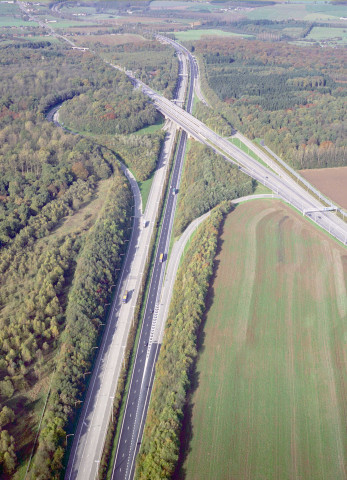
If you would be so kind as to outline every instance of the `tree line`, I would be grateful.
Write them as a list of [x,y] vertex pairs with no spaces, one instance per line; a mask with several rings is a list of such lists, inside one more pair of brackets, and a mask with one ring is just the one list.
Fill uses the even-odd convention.
[[231,208],[230,203],[224,202],[212,211],[210,215],[197,230],[187,251],[177,275],[163,340],[156,368],[156,374],[141,447],[137,462],[135,478],[139,480],[149,479],[154,480],[170,479],[175,469],[178,458],[180,442],[179,438],[183,417],[183,410],[190,383],[192,370],[197,353],[197,334],[204,314],[206,297],[209,281],[213,271],[213,264],[217,246],[218,233],[225,214],[229,212]]
[[247,195],[252,193],[255,187],[254,182],[251,178],[239,171],[239,169],[215,153],[209,148],[194,141],[192,141],[187,155],[180,188],[178,205],[174,226],[174,235],[177,236],[181,234],[189,224],[193,220],[225,200],[231,200],[241,196]]
[[88,236],[79,258],[71,290],[69,294],[65,316],[66,327],[61,337],[59,354],[58,354],[51,392],[38,441],[38,447],[30,473],[32,480],[60,478],[63,470],[62,462],[66,446],[66,434],[72,426],[76,415],[76,404],[82,400],[86,385],[86,374],[91,370],[95,350],[93,350],[100,335],[100,328],[107,309],[106,305],[110,298],[112,287],[117,281],[118,273],[126,247],[126,242],[131,224],[131,210],[132,196],[129,184],[125,180],[120,168],[115,167],[113,183],[101,216]]

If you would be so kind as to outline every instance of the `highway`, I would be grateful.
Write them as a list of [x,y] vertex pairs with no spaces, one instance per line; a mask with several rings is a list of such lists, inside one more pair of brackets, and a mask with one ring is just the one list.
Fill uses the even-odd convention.
[[[111,308],[102,342],[98,349],[99,353],[92,374],[77,428],[73,438],[73,443],[65,476],[66,480],[92,480],[96,478],[101,457],[115,393],[129,331],[132,322],[145,264],[149,251],[149,246],[168,164],[167,160],[170,153],[175,135],[175,129],[168,133],[165,148],[160,158],[145,212],[142,215],[142,205],[140,193],[135,179],[129,177],[134,183],[135,200],[133,232],[122,269],[121,275]],[[126,304],[121,301],[125,290],[129,291]]]
[[[73,443],[65,476],[66,479],[91,480],[96,478],[103,448],[117,382],[122,365],[124,349],[132,319],[141,281],[141,276],[148,251],[153,224],[143,228],[141,196],[137,182],[128,169],[122,164],[122,170],[129,180],[134,198],[134,218],[131,238],[108,319],[107,323],[85,399],[77,428],[73,437]],[[157,181],[152,182],[154,187],[151,191],[151,201],[145,213],[149,217],[156,214],[157,199],[160,195],[165,176],[164,165],[166,156],[165,151],[159,162],[157,176]],[[63,128],[56,117],[59,104],[48,112],[46,119]],[[121,301],[125,290],[129,290],[129,301],[125,304]],[[154,212],[149,212],[151,207]]]
[[[168,159],[171,153],[176,132],[176,126],[169,128],[161,157],[159,161],[152,185],[145,212],[141,214],[142,209],[140,194],[135,192],[135,200],[138,196],[134,214],[134,227],[121,277],[108,320],[106,329],[96,362],[76,431],[65,476],[65,480],[94,480],[97,476],[100,461],[108,425],[111,415],[111,409],[120,372],[124,350],[138,295],[151,238],[165,179],[168,163]],[[159,262],[157,253],[156,264],[159,264],[152,279],[152,288],[155,293],[157,284],[162,282],[164,271],[165,262]],[[156,300],[150,295],[147,307],[147,317],[154,317],[155,322]],[[139,364],[144,361],[143,354],[147,347],[141,338],[139,349]],[[168,248],[166,237],[162,235],[159,248],[165,252]],[[186,82],[185,77],[181,77],[182,88],[178,88],[178,97],[182,97]],[[144,322],[143,335],[147,338],[146,343],[150,343],[148,332]],[[123,303],[122,299],[125,290],[129,291],[127,303]],[[152,359],[155,349],[149,349],[148,356]],[[180,68],[184,71],[184,66],[181,59]],[[170,195],[169,202],[177,199]],[[171,224],[162,228],[164,232]]]
[[[171,186],[166,205],[155,260],[142,327],[127,399],[117,449],[116,455],[111,478],[115,480],[132,479],[134,474],[136,457],[139,450],[153,383],[156,362],[159,354],[160,344],[155,335],[156,330],[163,331],[162,318],[158,313],[161,306],[161,296],[167,257],[177,199],[176,192],[179,186],[187,138],[186,132],[182,132],[178,148],[171,181]],[[191,63],[191,80],[188,93],[187,104],[187,110],[192,111],[194,88],[194,81],[196,74],[195,65]],[[163,254],[163,261],[159,260]]]
[[[134,218],[132,234],[106,327],[89,384],[74,438],[65,475],[65,480],[94,480],[97,476],[116,388],[123,361],[124,351],[135,307],[151,237],[164,182],[167,167],[177,127],[171,123],[167,136],[152,186],[144,215],[142,215],[142,205],[140,193],[135,179],[126,167],[122,166],[124,172],[130,182],[134,195]],[[153,335],[157,319],[159,296],[157,292],[162,285],[166,262],[160,260],[160,253],[167,254],[169,245],[176,203],[176,189],[179,184],[186,141],[186,133],[181,136],[171,182],[175,189],[175,195],[171,189],[169,194],[156,257],[141,335],[136,358],[139,365],[146,364],[142,383],[150,385],[153,380],[153,370],[160,349],[157,341],[153,346]],[[187,67],[184,55],[179,55],[180,65],[180,86],[177,90],[178,103],[183,104],[187,82]],[[47,119],[64,129],[57,116],[58,105],[49,112]],[[43,22],[39,22],[42,27],[49,29],[52,34],[66,41],[75,49],[73,42],[57,34]],[[133,470],[137,450],[135,448],[133,457],[128,456],[127,465]],[[189,91],[188,106],[191,112],[193,97],[193,81]],[[148,405],[148,388],[147,393],[142,390],[141,402],[137,404],[141,406],[145,397],[144,405]],[[143,427],[143,415],[135,417],[137,421],[135,428],[138,424]],[[139,378],[133,378],[133,394],[137,395],[136,385]],[[122,299],[125,290],[129,291],[128,300],[124,305]],[[141,430],[133,428],[133,438],[139,435]],[[133,403],[128,410],[132,412]],[[32,19],[38,20],[27,12]],[[125,467],[119,466],[119,472]]]
[[305,190],[283,170],[276,166],[276,171],[260,163],[224,138],[217,134],[186,111],[165,98],[132,76],[131,72],[125,72],[143,92],[149,96],[156,107],[164,116],[177,123],[183,130],[196,139],[212,148],[230,162],[235,164],[245,173],[269,188],[286,201],[304,214],[308,211],[317,210],[316,214],[311,214],[310,218],[322,228],[332,235],[345,245],[347,244],[347,224],[343,221],[333,212],[324,211],[325,205],[314,197],[311,193]]
[[[171,193],[168,198],[163,227],[156,255],[153,276],[151,281],[150,290],[145,312],[132,378],[115,461],[113,468],[112,478],[116,480],[133,478],[136,456],[139,450],[154,377],[154,370],[160,347],[161,337],[156,335],[157,330],[163,331],[164,319],[161,315],[162,304],[161,291],[165,268],[165,254],[167,254],[176,196]],[[132,76],[131,72],[127,72],[135,85],[141,87],[143,91],[149,95],[156,106],[163,114],[181,126],[184,131],[221,154],[229,161],[237,164],[241,170],[268,186],[277,194],[301,210],[320,207],[319,202],[306,192],[284,173],[275,171],[260,164],[226,140],[217,135],[183,109],[158,94]],[[345,224],[333,214],[329,212],[322,212],[315,215],[330,230],[336,229],[336,234],[345,244],[347,231]],[[184,133],[180,144],[172,181],[173,187],[178,188],[179,184],[179,174],[186,136]],[[195,62],[191,60],[191,69],[192,79],[190,86],[188,107],[191,111],[194,83],[197,73]],[[76,473],[72,478],[94,478],[93,476],[85,477],[84,461],[80,461]],[[160,261],[160,254],[164,254],[164,262]]]
[[[347,244],[347,224],[330,211],[324,211],[325,205],[293,180],[284,170],[279,170],[277,166],[270,169],[265,167],[231,143],[211,130],[201,122],[184,110],[168,100],[134,77],[131,72],[125,72],[132,80],[134,85],[140,87],[151,99],[161,113],[176,123],[191,136],[214,149],[218,153],[225,157],[229,161],[236,164],[245,173],[268,187],[290,204],[307,216],[318,225],[345,245]],[[160,41],[171,44],[178,51],[188,56],[193,80],[198,86],[198,68],[196,61],[188,50],[177,42],[161,35],[155,37]],[[58,34],[50,27],[31,14],[20,1],[19,6],[29,17],[51,32],[51,34],[69,43],[71,47],[76,48],[75,43],[63,36]],[[267,165],[273,165],[273,161],[260,152]]]
[[[77,428],[66,474],[65,479],[91,480],[96,478],[109,419],[111,415],[111,406],[122,361],[123,349],[126,341],[145,260],[148,253],[148,247],[152,225],[148,228],[140,227],[144,219],[154,219],[154,210],[148,211],[142,217],[140,199],[135,197],[134,229],[122,275],[112,307],[110,316],[83,408],[80,421]],[[132,379],[112,476],[116,480],[133,478],[136,456],[139,449],[154,376],[155,363],[159,353],[161,338],[154,332],[163,331],[165,317],[161,317],[162,299],[161,294],[166,263],[165,258],[168,248],[176,203],[176,197],[171,190],[168,199],[147,302]],[[268,187],[286,201],[302,212],[323,209],[323,205],[302,188],[284,172],[264,166],[223,138],[218,135],[190,114],[192,107],[194,84],[198,75],[198,68],[191,54],[183,46],[181,52],[188,55],[190,62],[191,80],[188,99],[187,112],[135,78],[131,72],[126,72],[136,86],[140,87],[150,98],[159,111],[183,129],[171,183],[176,190],[179,186],[181,168],[187,134],[212,148],[249,175]],[[342,242],[347,244],[347,225],[332,212],[318,211],[311,214],[311,219]],[[161,194],[162,180],[155,180],[157,193],[152,195],[148,201],[148,207],[153,208]],[[125,288],[131,291],[129,301],[125,306],[121,301],[122,294]],[[165,156],[160,160],[157,174],[164,178]],[[72,42],[60,35],[55,35],[74,46]],[[136,182],[127,171],[130,182]],[[164,254],[164,261],[160,262],[160,254]],[[44,23],[40,26],[48,28]]]

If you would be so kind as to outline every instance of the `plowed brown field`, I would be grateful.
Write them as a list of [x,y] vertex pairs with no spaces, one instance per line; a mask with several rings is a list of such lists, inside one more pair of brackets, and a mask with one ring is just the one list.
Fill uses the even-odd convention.
[[216,259],[216,273],[209,294],[209,306],[201,339],[202,345],[197,364],[197,388],[192,394],[185,422],[184,438],[191,440],[184,445],[181,470],[176,477],[194,480],[347,480],[347,309],[346,285],[347,273],[347,250],[280,201],[272,200],[255,200],[240,205],[227,217],[220,241],[221,249]]
[[300,174],[325,195],[342,207],[347,208],[347,167],[339,167],[337,168],[311,169],[307,170],[301,170]]

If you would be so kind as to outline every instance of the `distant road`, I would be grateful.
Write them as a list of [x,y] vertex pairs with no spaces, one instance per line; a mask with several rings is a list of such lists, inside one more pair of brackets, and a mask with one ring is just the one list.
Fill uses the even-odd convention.
[[177,52],[180,52],[188,57],[190,63],[193,68],[194,65],[194,90],[196,95],[202,103],[208,106],[209,105],[203,94],[201,90],[201,85],[199,71],[199,67],[197,62],[195,58],[188,49],[176,41],[168,37],[162,36],[164,35],[156,35],[156,39],[163,43],[171,44]]

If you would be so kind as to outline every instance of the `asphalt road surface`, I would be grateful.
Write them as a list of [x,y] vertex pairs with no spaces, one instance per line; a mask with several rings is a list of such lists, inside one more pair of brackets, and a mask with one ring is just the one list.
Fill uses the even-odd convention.
[[[258,181],[268,187],[287,202],[292,205],[304,214],[307,212],[314,212],[307,215],[322,228],[339,240],[343,244],[347,245],[347,224],[339,218],[335,213],[324,210],[325,206],[322,202],[318,200],[309,192],[304,189],[283,170],[278,172],[260,163],[231,143],[228,139],[221,137],[210,129],[200,121],[153,90],[149,87],[133,77],[133,81],[142,88],[143,92],[150,96],[154,104],[161,113],[178,124],[185,131],[199,141],[209,146],[229,161],[239,166],[240,170]],[[126,73],[131,77],[131,72]],[[267,163],[271,163],[270,158]]]
[[[167,133],[167,140],[164,145],[164,151],[160,159],[147,203],[146,212],[141,216],[140,204],[135,208],[134,230],[127,254],[120,283],[116,294],[100,350],[93,373],[75,434],[65,478],[80,480],[91,480],[96,478],[100,461],[108,425],[111,415],[111,408],[121,367],[124,350],[135,307],[151,237],[168,165],[167,161],[171,152],[176,131],[175,127]],[[148,309],[153,314],[157,307],[150,297]],[[129,293],[127,302],[122,304],[122,297],[126,289]],[[153,280],[154,289],[160,278],[156,277]],[[139,349],[144,351],[147,346],[142,343]],[[155,350],[148,353],[151,361]],[[159,261],[161,268],[166,264]],[[183,94],[179,87],[178,94]],[[181,84],[186,83],[183,77]],[[144,360],[140,358],[139,364]],[[163,274],[164,270],[158,273]]]
[[[140,446],[153,383],[156,362],[159,354],[160,344],[153,336],[158,327],[157,323],[163,320],[158,314],[160,308],[162,288],[169,245],[177,199],[176,193],[179,187],[187,137],[186,133],[182,132],[178,147],[168,196],[155,260],[141,332],[122,423],[112,475],[112,479],[116,480],[131,479],[134,475],[136,459]],[[195,64],[191,62],[191,79],[187,101],[187,110],[191,112],[192,108],[194,89],[194,80],[197,72]]]

